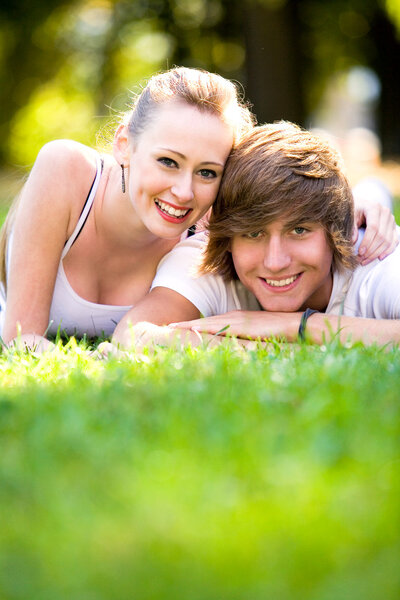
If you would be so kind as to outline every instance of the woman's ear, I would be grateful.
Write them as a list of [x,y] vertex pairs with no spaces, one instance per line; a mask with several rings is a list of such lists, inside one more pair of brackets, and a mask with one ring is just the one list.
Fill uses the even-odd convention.
[[128,167],[129,161],[129,152],[130,148],[128,130],[128,126],[121,124],[117,129],[114,136],[113,145],[113,154],[118,164],[122,164]]

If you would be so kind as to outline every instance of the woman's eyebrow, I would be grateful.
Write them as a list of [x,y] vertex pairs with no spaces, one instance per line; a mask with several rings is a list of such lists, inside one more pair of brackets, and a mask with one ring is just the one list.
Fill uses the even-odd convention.
[[183,154],[177,151],[170,148],[164,147],[159,147],[159,150],[170,152],[175,154],[179,156],[184,159],[186,159],[186,156]]
[[[184,159],[188,158],[185,155],[173,149],[165,147],[160,147],[159,150],[173,153],[180,157],[180,158]],[[211,161],[204,161],[199,164],[202,165],[215,165],[219,166],[223,168],[224,166],[223,162],[209,160]]]

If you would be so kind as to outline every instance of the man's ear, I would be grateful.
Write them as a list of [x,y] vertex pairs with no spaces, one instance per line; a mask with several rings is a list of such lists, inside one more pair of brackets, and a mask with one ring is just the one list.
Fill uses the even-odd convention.
[[118,164],[122,164],[128,167],[129,161],[129,152],[130,148],[128,130],[128,126],[121,124],[117,129],[114,136],[113,145],[113,154]]

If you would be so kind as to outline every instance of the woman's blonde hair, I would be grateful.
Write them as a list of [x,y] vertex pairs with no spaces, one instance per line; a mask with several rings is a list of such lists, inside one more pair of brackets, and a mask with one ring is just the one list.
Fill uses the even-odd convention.
[[217,115],[232,128],[234,140],[235,142],[254,125],[255,118],[248,106],[242,99],[237,86],[232,82],[217,74],[198,69],[183,67],[176,67],[168,71],[157,74],[150,78],[146,86],[138,97],[134,99],[132,108],[124,118],[131,135],[135,138],[143,132],[151,121],[159,106],[171,101],[181,101],[197,108],[201,111]]
[[[236,85],[232,82],[219,75],[202,70],[183,67],[176,67],[165,72],[157,74],[150,78],[143,90],[133,101],[131,110],[123,117],[133,139],[138,138],[151,122],[159,106],[169,101],[180,101],[196,107],[201,111],[217,115],[232,128],[234,144],[246,132],[253,126],[255,119],[248,106],[243,100]],[[9,234],[13,227],[18,199],[17,197],[10,209],[6,220],[0,232],[0,279],[6,289],[6,252]]]
[[230,251],[231,241],[234,236],[253,233],[275,220],[284,219],[294,226],[308,222],[319,223],[325,230],[327,240],[333,252],[333,265],[334,269],[353,268],[356,264],[352,239],[354,217],[352,192],[342,169],[341,158],[331,146],[316,135],[304,130],[292,123],[282,121],[278,123],[256,127],[246,135],[232,152],[227,162],[217,198],[213,205],[208,225],[209,239],[201,271],[221,275],[228,279],[237,278]]

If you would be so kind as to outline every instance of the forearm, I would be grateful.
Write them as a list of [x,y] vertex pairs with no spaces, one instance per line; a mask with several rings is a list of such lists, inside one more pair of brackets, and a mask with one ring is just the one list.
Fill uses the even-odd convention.
[[[221,333],[238,337],[244,340],[259,340],[263,341],[273,338],[294,343],[299,341],[299,328],[302,316],[301,312],[291,313],[256,311],[235,311],[233,312],[194,321],[176,323],[173,327],[217,335]],[[384,320],[344,316],[340,317],[323,313],[314,313],[309,318],[305,327],[305,337],[316,344],[322,344],[338,337],[343,344],[362,341],[365,345],[376,343],[380,345],[400,343],[400,320]]]
[[181,295],[169,289],[160,287],[153,290],[135,307],[127,313],[116,327],[112,340],[114,344],[122,348],[129,348],[137,342],[133,341],[138,338],[138,332],[140,328],[136,328],[135,334],[135,326],[140,323],[146,322],[148,330],[151,324],[161,326],[184,319],[194,319],[199,317],[199,311],[194,305]]
[[366,345],[376,344],[381,345],[394,345],[400,343],[400,320],[378,319],[356,317],[328,315],[321,313],[315,313],[307,320],[306,333],[310,340],[319,345],[338,337],[343,344],[361,342]]
[[[400,320],[379,319],[344,316],[329,315],[317,312],[309,317],[304,328],[305,338],[314,343],[321,345],[338,338],[342,344],[352,344],[360,342],[366,345],[376,344],[381,345],[392,345],[400,343]],[[299,341],[299,328],[303,313],[272,313],[262,312],[258,314],[265,317],[265,323],[263,327],[260,322],[254,321],[255,325],[247,329],[244,334],[238,334],[241,338],[266,340],[272,336],[292,343]]]

